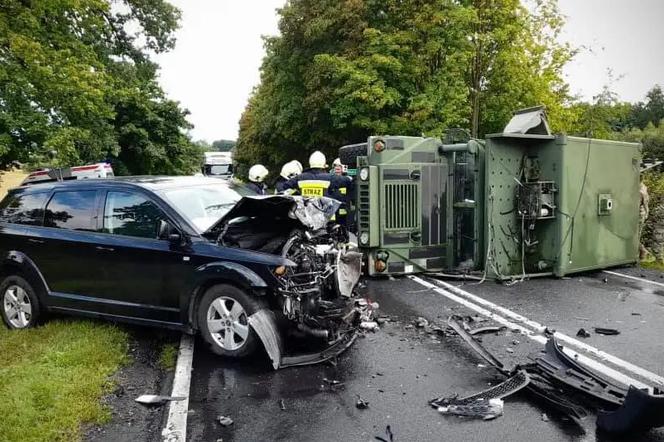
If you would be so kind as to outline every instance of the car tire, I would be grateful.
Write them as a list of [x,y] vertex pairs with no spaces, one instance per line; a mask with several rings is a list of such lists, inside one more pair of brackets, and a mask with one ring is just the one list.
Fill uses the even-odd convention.
[[11,329],[23,329],[35,327],[38,322],[40,314],[40,306],[38,298],[35,291],[30,283],[22,277],[18,275],[10,275],[5,277],[0,283],[0,313],[6,326]]
[[342,164],[347,166],[352,169],[355,169],[357,166],[357,157],[364,156],[368,156],[368,147],[367,143],[358,144],[345,146],[339,149],[339,158]]
[[222,356],[238,358],[249,356],[255,351],[259,343],[259,339],[255,332],[248,324],[248,317],[266,306],[265,302],[249,295],[244,291],[232,285],[224,284],[219,284],[208,289],[202,297],[198,307],[197,316],[201,336],[209,346],[212,352]]

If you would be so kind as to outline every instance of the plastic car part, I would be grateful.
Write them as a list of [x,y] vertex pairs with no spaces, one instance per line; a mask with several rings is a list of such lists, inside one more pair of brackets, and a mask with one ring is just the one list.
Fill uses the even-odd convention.
[[309,365],[321,363],[329,360],[341,354],[353,344],[357,337],[357,329],[352,329],[345,333],[338,339],[323,350],[318,352],[295,355],[284,355],[284,347],[277,324],[274,312],[268,309],[262,309],[248,317],[248,323],[256,333],[262,342],[275,370],[287,367]]
[[448,325],[457,332],[458,335],[465,341],[484,359],[491,365],[502,373],[507,374],[504,365],[475,340],[453,316],[448,319]]
[[491,388],[464,398],[453,397],[449,398],[442,397],[429,402],[435,408],[453,405],[469,405],[483,400],[486,401],[493,399],[501,399],[513,394],[527,386],[530,382],[530,378],[527,372],[523,370],[518,370],[516,374],[503,382]]
[[555,382],[589,395],[601,401],[606,405],[615,407],[619,407],[623,402],[627,393],[625,388],[611,383],[595,374],[583,367],[563,353],[560,347],[552,335],[545,345],[545,350],[542,356],[536,358],[535,361],[537,366],[545,377],[549,378]]
[[470,417],[477,418],[481,418],[485,420],[495,419],[503,414],[503,401],[500,399],[492,399],[486,400],[482,399],[478,399],[467,404],[459,405],[452,404],[438,407],[438,411],[442,414],[446,414]]
[[612,433],[630,433],[646,431],[652,428],[660,427],[664,426],[664,394],[656,390],[654,394],[650,394],[646,391],[630,386],[623,405],[619,408],[612,412],[599,412],[597,420],[597,426],[599,430]]

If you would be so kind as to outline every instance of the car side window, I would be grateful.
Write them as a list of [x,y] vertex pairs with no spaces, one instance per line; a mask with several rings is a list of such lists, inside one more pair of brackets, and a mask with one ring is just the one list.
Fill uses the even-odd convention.
[[47,227],[61,228],[73,230],[94,231],[96,226],[95,218],[97,190],[83,190],[81,191],[62,191],[54,193],[46,208],[44,220],[44,225]]
[[22,194],[15,197],[8,196],[0,204],[0,222],[4,222],[27,225],[36,225],[41,226],[44,213],[43,206],[48,195],[47,193]]
[[136,237],[158,239],[158,234],[159,222],[167,219],[159,207],[147,198],[141,195],[132,193],[109,191],[107,195],[104,210],[103,232],[113,234]]

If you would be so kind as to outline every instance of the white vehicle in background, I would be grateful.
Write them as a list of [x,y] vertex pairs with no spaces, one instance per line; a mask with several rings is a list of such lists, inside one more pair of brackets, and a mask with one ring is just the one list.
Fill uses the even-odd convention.
[[213,152],[204,152],[204,162],[202,168],[202,174],[206,176],[226,178],[230,178],[233,172],[232,159],[232,152],[219,152],[215,151]]
[[41,169],[33,172],[28,175],[20,185],[24,185],[56,181],[60,181],[76,179],[90,179],[109,178],[114,177],[112,166],[108,163],[97,163],[93,164],[66,168]]

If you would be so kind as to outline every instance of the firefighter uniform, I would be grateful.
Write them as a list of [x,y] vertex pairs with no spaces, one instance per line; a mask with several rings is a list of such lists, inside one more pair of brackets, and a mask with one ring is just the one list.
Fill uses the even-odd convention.
[[303,196],[314,197],[335,197],[338,193],[336,177],[323,169],[307,169],[297,176],[287,181],[284,185],[285,190],[291,189]]
[[269,172],[264,166],[260,164],[256,164],[249,169],[248,177],[250,181],[246,184],[247,189],[259,195],[265,195],[267,192],[267,187],[264,182]]

